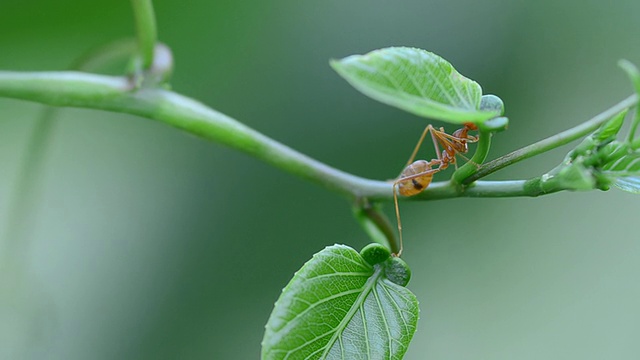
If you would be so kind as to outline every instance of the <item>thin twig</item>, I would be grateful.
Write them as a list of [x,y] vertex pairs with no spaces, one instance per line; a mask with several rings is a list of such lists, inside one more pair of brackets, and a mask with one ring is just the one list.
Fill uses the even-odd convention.
[[157,40],[157,33],[155,16],[152,1],[150,0],[131,0],[135,19],[139,50],[143,69],[147,70],[152,67],[154,60],[154,51]]
[[478,171],[473,175],[464,180],[463,184],[468,184],[510,165],[553,149],[585,136],[594,131],[613,116],[624,110],[638,104],[638,96],[634,94],[589,120],[567,130],[522,148],[482,165]]

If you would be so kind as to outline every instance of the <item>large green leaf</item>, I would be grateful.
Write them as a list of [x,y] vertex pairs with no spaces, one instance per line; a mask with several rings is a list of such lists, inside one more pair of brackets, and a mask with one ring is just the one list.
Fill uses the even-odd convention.
[[[297,272],[280,296],[268,321],[262,345],[262,359],[370,359],[402,359],[416,328],[418,316],[418,303],[414,295],[403,286],[408,280],[408,268],[399,258],[389,257],[389,252],[378,251],[382,246],[375,244],[373,250],[365,248],[362,255],[349,247],[341,245],[330,246],[318,253]],[[370,265],[367,260],[376,263]]]
[[334,60],[330,63],[336,71],[358,90],[374,99],[420,116],[458,124],[466,122],[481,123],[501,114],[501,109],[480,110],[482,91],[480,85],[458,73],[449,62],[432,53],[421,49],[402,47],[391,47],[374,51],[367,54],[350,56],[340,60]]

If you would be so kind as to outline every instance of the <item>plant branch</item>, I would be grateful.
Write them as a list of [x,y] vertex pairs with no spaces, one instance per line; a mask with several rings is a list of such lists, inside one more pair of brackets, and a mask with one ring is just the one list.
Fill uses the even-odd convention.
[[396,235],[396,231],[394,226],[392,226],[389,220],[380,208],[379,204],[373,204],[365,198],[361,198],[356,201],[353,208],[354,216],[372,240],[389,248],[391,252],[396,254],[401,251],[401,246],[399,239]]
[[142,68],[146,70],[150,69],[154,61],[154,52],[157,40],[157,33],[155,17],[152,1],[150,0],[131,0],[135,19],[137,36]]
[[[162,122],[209,140],[214,141],[246,153],[282,170],[324,186],[353,200],[366,198],[372,201],[391,201],[393,197],[391,182],[367,179],[341,171],[309,157],[274,140],[244,125],[239,122],[196,101],[171,91],[155,88],[136,88],[131,79],[74,72],[20,72],[0,71],[0,96],[37,102],[55,106],[97,109],[136,115]],[[478,181],[467,187],[460,187],[449,181],[432,183],[421,195],[405,199],[428,200],[462,197],[498,197],[537,196],[545,193],[526,185],[526,180],[511,181]],[[629,107],[637,99],[631,96],[624,105]]]
[[98,109],[135,115],[163,122],[209,140],[215,141],[251,155],[279,168],[304,178],[312,180],[340,193],[352,197],[391,198],[391,184],[362,178],[337,170],[281,144],[221,113],[207,107],[199,102],[167,90],[155,88],[136,88],[129,78],[115,77],[72,72],[0,72],[0,96],[29,100],[55,106],[61,106]]
[[525,147],[491,161],[481,166],[477,172],[463,181],[463,184],[468,184],[501,169],[505,167],[526,159],[553,149],[585,136],[599,128],[605,122],[618,113],[637,104],[638,102],[638,96],[634,94],[589,120],[574,127]]

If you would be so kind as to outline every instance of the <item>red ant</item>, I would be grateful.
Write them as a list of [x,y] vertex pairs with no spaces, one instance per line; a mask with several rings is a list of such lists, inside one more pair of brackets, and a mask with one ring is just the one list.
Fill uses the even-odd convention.
[[[414,196],[425,190],[430,184],[434,174],[445,169],[451,164],[457,165],[455,156],[463,154],[468,152],[468,143],[478,142],[478,137],[469,135],[469,131],[477,130],[477,126],[472,123],[465,123],[463,128],[457,130],[451,135],[447,134],[442,127],[437,129],[430,125],[425,128],[413,152],[404,169],[395,181],[393,185],[393,189],[395,208],[398,226],[400,245],[400,249],[397,256],[401,255],[403,247],[402,242],[402,228],[399,211],[398,200],[398,193],[403,196]],[[421,160],[413,161],[428,132],[430,133],[433,141],[437,158],[430,161]]]

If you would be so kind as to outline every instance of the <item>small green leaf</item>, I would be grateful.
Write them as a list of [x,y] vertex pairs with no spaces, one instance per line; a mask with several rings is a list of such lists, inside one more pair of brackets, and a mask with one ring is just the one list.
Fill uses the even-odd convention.
[[[626,72],[633,85],[637,95],[640,96],[640,72],[634,64],[627,60],[624,59],[619,61],[618,65]],[[640,106],[636,106],[636,111],[635,116],[632,123],[630,127],[628,140],[633,142],[635,135],[636,130],[640,122]]]
[[387,260],[391,256],[390,252],[388,248],[380,244],[373,243],[366,246],[361,250],[360,254],[363,258],[368,263],[373,266]]
[[595,132],[592,135],[595,139],[601,143],[606,143],[614,140],[619,132],[624,122],[624,120],[628,112],[628,109],[625,109],[612,117],[612,118],[605,123]]
[[479,109],[485,111],[494,111],[498,112],[499,117],[504,114],[504,103],[498,96],[491,94],[481,96],[481,101]]
[[573,190],[591,190],[596,188],[597,182],[590,169],[579,164],[573,164],[572,166],[568,166],[562,169],[556,177],[556,183],[561,185],[563,188]]
[[[404,47],[392,47],[374,51],[367,54],[350,56],[341,60],[331,60],[332,67],[355,88],[374,99],[384,103],[421,116],[457,124],[468,122],[479,124],[501,114],[495,108],[485,111],[480,109],[482,90],[479,84],[459,74],[450,63],[435,54],[420,49]],[[491,106],[497,106],[497,99],[491,98]]]
[[401,258],[397,257],[392,257],[387,260],[387,264],[385,273],[388,279],[393,282],[403,287],[407,285],[410,280],[411,276],[411,272],[408,266]]
[[335,245],[326,248],[318,253],[299,270],[281,294],[268,321],[262,345],[262,359],[370,359],[402,359],[416,328],[419,310],[417,300],[409,290],[389,280],[387,272],[398,272],[398,263],[387,261],[371,266],[355,249],[342,245]]
[[640,151],[631,149],[627,143],[615,142],[607,145],[602,151],[606,154],[606,159],[604,164],[601,168],[601,174],[610,179],[612,184],[622,190],[634,193],[640,193]]
[[[563,162],[542,177],[542,187],[546,183],[572,190],[588,190],[595,189],[608,190],[615,179],[616,175],[606,174],[601,171],[602,166],[619,158],[620,149],[615,148],[621,143],[614,141],[629,110],[625,109],[612,117],[586,138],[565,156]],[[625,148],[625,153],[628,146],[623,144]]]
[[504,131],[507,129],[509,122],[508,118],[503,116],[504,112],[504,104],[502,100],[496,95],[489,94],[482,96],[480,105],[478,109],[485,111],[494,111],[499,114],[495,117],[490,119],[478,125],[481,130],[494,133]]
[[[625,109],[600,126],[597,130],[588,136],[568,154],[568,159],[573,160],[580,156],[587,157],[591,157],[594,152],[601,154],[603,153],[599,149],[615,140],[617,135],[621,128],[628,111],[628,109]],[[594,160],[587,160],[587,164],[595,164]]]

